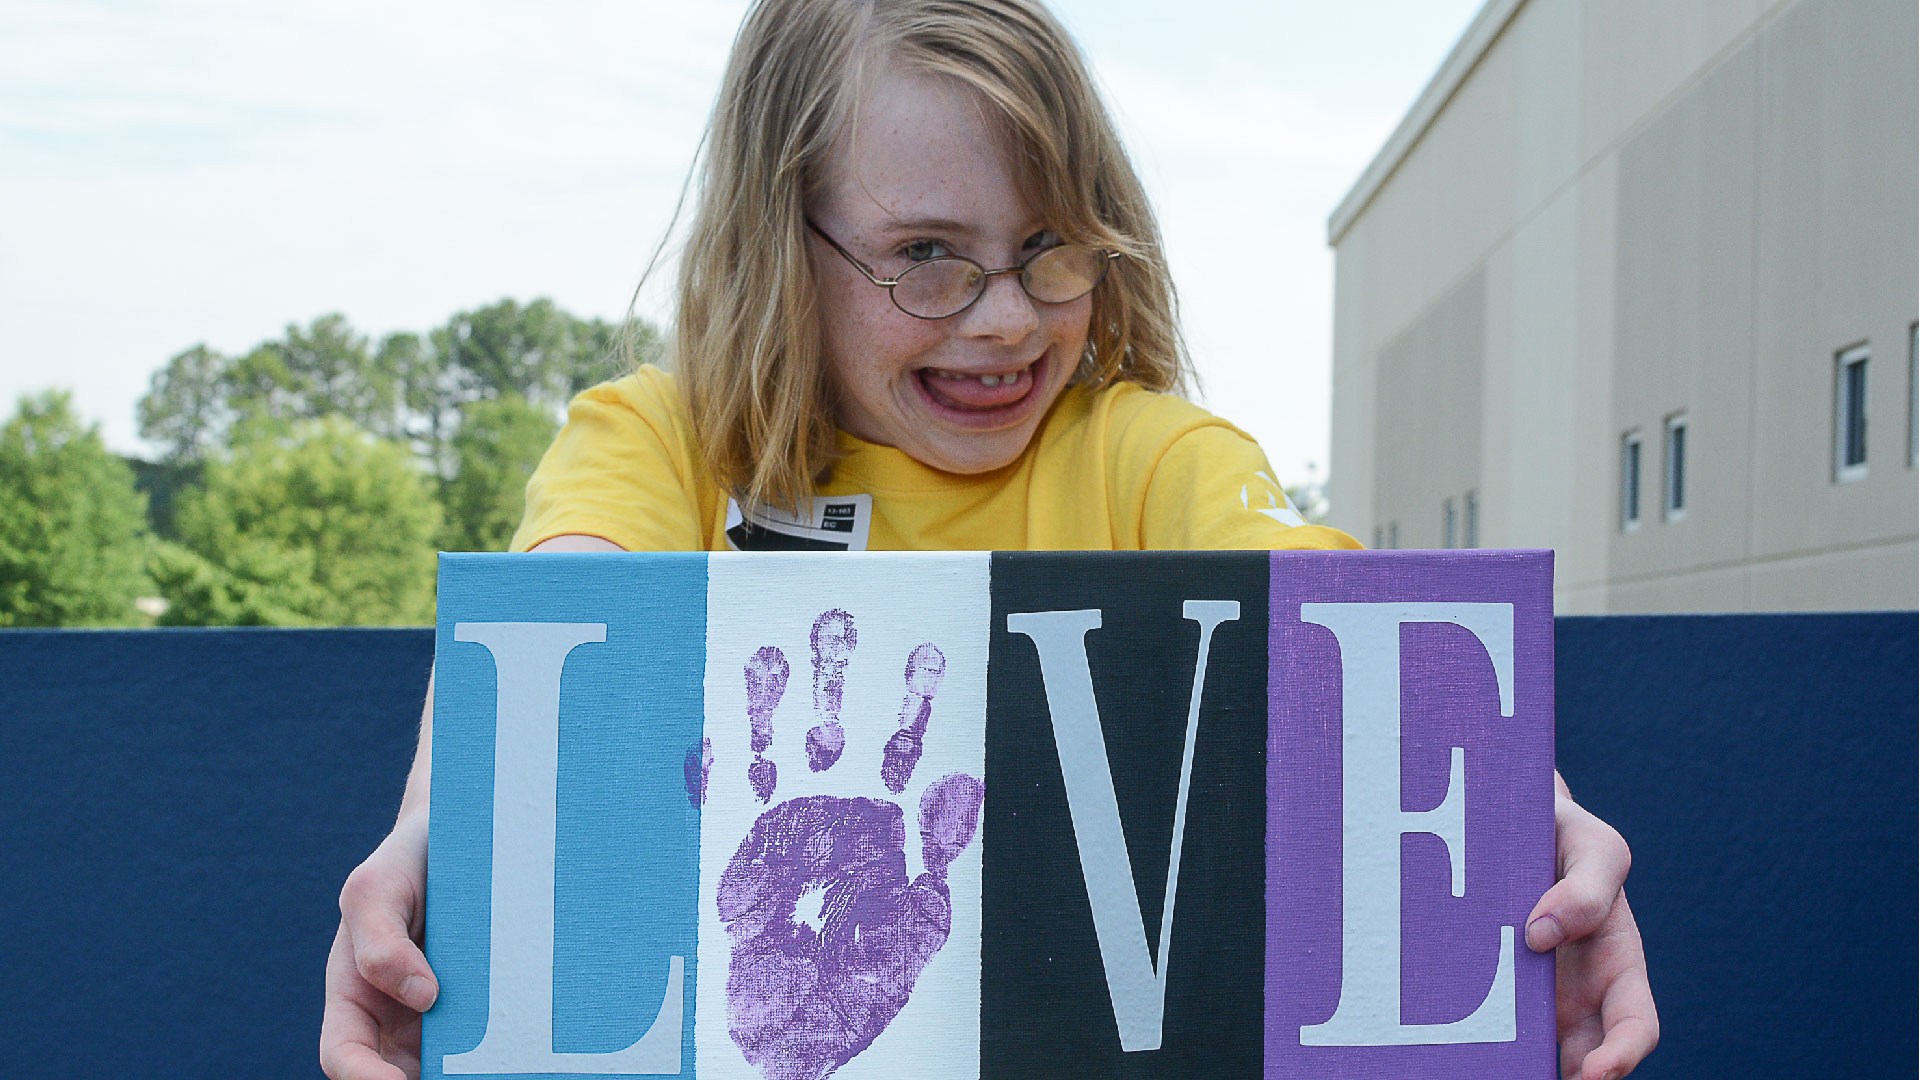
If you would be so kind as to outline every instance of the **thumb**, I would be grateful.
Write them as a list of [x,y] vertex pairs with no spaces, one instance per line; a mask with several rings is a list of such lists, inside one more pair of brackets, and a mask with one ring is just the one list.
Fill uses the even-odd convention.
[[1632,860],[1628,846],[1617,831],[1564,795],[1555,800],[1556,835],[1562,879],[1547,891],[1529,915],[1526,932],[1527,945],[1536,952],[1547,952],[1567,941],[1583,938],[1601,927],[1622,891]]
[[408,932],[419,909],[419,893],[413,881],[395,869],[370,861],[350,874],[342,891],[340,906],[355,966],[367,983],[418,1012],[427,1010],[437,997],[437,982],[422,951]]

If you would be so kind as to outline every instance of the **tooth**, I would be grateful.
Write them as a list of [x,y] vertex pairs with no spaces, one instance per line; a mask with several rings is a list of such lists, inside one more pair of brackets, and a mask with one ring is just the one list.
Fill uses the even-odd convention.
[[984,375],[980,377],[980,382],[987,387],[998,387],[1001,383],[1001,377],[997,375]]

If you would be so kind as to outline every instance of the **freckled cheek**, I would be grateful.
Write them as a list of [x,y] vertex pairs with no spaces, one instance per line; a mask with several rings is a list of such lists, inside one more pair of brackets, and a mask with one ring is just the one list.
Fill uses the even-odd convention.
[[1064,382],[1078,365],[1089,335],[1092,307],[1091,298],[1083,298],[1069,304],[1048,308],[1042,325],[1049,339],[1051,348],[1067,362],[1062,365],[1066,370],[1055,373],[1059,381]]
[[883,371],[889,375],[897,375],[926,362],[945,336],[942,325],[908,317],[889,307],[886,311],[873,313],[855,322],[864,366]]

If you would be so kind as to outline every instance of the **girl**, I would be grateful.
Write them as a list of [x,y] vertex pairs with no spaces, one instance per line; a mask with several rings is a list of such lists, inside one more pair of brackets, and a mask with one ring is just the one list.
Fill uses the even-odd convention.
[[[1172,395],[1189,380],[1155,222],[1073,43],[1036,0],[760,0],[744,19],[712,118],[696,211],[680,274],[672,376],[652,366],[583,394],[532,481],[516,551],[689,550],[817,546],[937,549],[1356,548],[1340,531],[1304,525],[1288,506],[1258,447],[1239,430]],[[418,1073],[419,1014],[438,992],[420,949],[432,694],[395,830],[345,883],[342,925],[328,964],[321,1062],[335,1080],[393,1080]],[[1561,785],[1555,808],[1563,879],[1539,901],[1526,932],[1533,949],[1561,948],[1558,993],[1564,1071],[1591,1080],[1624,1076],[1652,1047],[1658,1032],[1638,935],[1621,889],[1629,857],[1617,834],[1572,802]]]

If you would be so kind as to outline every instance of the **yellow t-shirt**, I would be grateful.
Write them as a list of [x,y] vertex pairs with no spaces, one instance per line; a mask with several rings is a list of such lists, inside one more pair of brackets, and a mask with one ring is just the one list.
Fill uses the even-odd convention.
[[1252,437],[1186,401],[1123,383],[1094,391],[1071,386],[1058,398],[1020,459],[990,473],[962,477],[929,468],[898,450],[839,434],[842,457],[812,503],[799,516],[759,512],[749,520],[695,463],[683,401],[669,373],[648,365],[632,375],[589,389],[572,401],[567,422],[528,483],[525,517],[510,546],[517,552],[561,534],[593,534],[634,552],[781,548],[926,550],[1330,549],[1361,546],[1340,530],[1301,524]]

